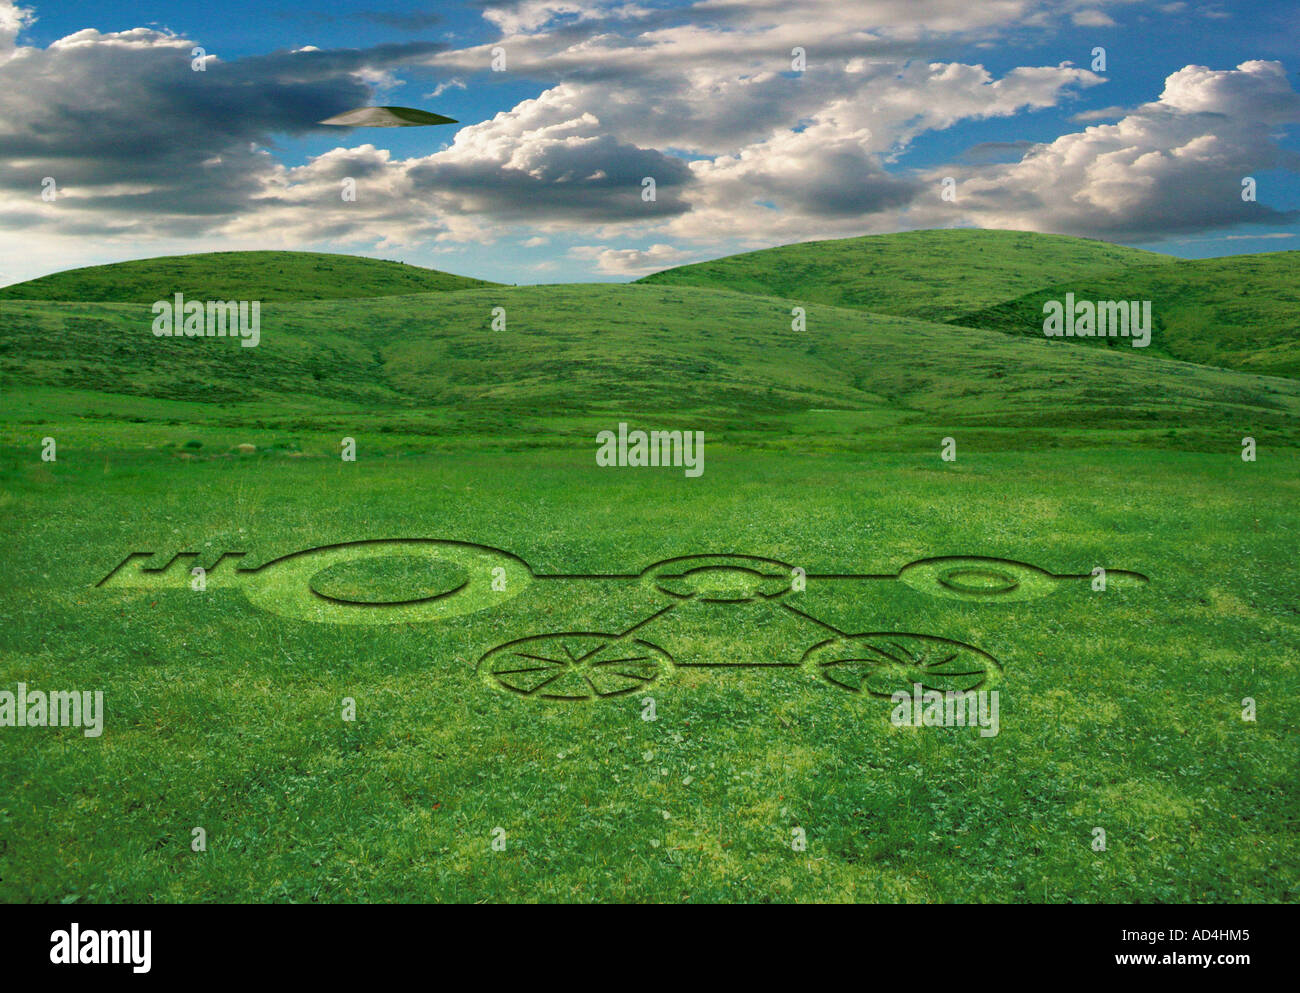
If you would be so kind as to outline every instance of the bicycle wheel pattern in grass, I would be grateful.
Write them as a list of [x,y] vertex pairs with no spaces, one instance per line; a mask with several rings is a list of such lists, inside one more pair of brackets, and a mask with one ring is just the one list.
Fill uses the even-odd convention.
[[823,677],[838,687],[887,699],[895,692],[911,693],[916,683],[926,690],[964,692],[980,688],[1000,671],[1000,665],[991,655],[967,644],[934,636],[899,633],[880,632],[833,638],[816,645],[805,654],[804,662],[818,667]]
[[655,680],[661,667],[671,667],[672,659],[662,649],[642,640],[601,633],[560,633],[527,637],[495,648],[482,657],[480,664],[500,687],[527,697],[564,701],[578,701],[607,698],[635,692]]

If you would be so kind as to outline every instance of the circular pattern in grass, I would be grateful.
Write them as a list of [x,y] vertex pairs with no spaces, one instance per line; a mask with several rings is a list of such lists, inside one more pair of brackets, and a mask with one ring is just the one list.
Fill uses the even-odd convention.
[[[295,552],[238,575],[240,585],[251,604],[282,616],[320,623],[367,624],[426,623],[498,606],[530,587],[533,574],[522,560],[498,549],[461,542],[435,539],[380,539],[321,546]],[[379,562],[397,557],[421,562],[414,588],[399,588],[402,575],[410,576],[410,566],[397,565],[396,572],[385,574],[385,566],[379,566],[383,586],[365,591],[367,598],[399,592],[402,598],[394,600],[355,600],[330,598],[331,591],[347,596],[356,591],[355,579],[369,574],[340,571],[326,575],[336,568],[360,569],[364,563]],[[463,572],[463,582],[452,588],[433,578],[449,567]],[[332,581],[340,585],[317,588],[318,582]]]
[[1052,592],[1060,583],[1060,578],[1028,564],[1007,560],[977,557],[944,557],[911,563],[900,572],[898,578],[908,586],[928,594],[969,601],[1023,601],[1037,598]]
[[310,588],[317,595],[338,603],[381,605],[397,605],[421,602],[448,595],[462,589],[469,581],[468,571],[462,566],[450,561],[406,554],[395,554],[381,557],[340,562],[324,568],[310,578]]

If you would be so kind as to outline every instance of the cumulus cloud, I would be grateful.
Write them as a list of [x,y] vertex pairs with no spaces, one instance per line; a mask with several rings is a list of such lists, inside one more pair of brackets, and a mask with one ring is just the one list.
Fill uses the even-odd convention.
[[[414,162],[406,171],[415,189],[436,196],[449,208],[460,214],[485,214],[499,221],[567,221],[576,225],[594,222],[639,221],[681,213],[688,209],[680,190],[692,177],[684,160],[616,138],[570,87],[563,84],[481,124],[461,129],[448,150]],[[657,194],[653,202],[641,199],[642,180],[647,176],[655,180]]]
[[1069,87],[1101,82],[1092,72],[1065,66],[1015,69],[998,80],[982,67],[953,63],[916,63],[888,73],[850,65],[848,74],[870,78],[871,102],[846,96],[833,99],[797,128],[771,125],[767,136],[736,151],[691,163],[696,182],[685,192],[692,210],[672,222],[668,229],[681,237],[702,238],[713,236],[750,237],[759,232],[771,239],[786,240],[860,230],[865,226],[886,227],[931,185],[927,178],[887,171],[885,163],[918,134],[948,127],[960,120],[996,117],[1054,104]]
[[0,172],[0,186],[13,202],[39,203],[42,178],[54,177],[61,196],[45,213],[58,232],[133,233],[141,237],[193,234],[249,207],[279,168],[267,149],[277,134],[299,134],[318,129],[317,120],[365,102],[372,88],[365,75],[442,47],[431,43],[383,46],[368,50],[278,52],[228,63],[209,55],[204,72],[191,70],[192,41],[165,31],[139,28],[119,32],[79,31],[42,48],[22,47],[16,56],[0,64],[0,160],[8,166]]
[[17,36],[20,31],[35,20],[34,13],[28,8],[19,7],[13,0],[0,0],[0,62],[6,61],[15,54]]
[[[385,245],[412,245],[424,239],[484,242],[528,230],[584,229],[629,222],[643,224],[687,211],[682,189],[693,179],[684,160],[622,142],[604,132],[599,118],[575,105],[563,85],[480,124],[460,129],[449,148],[429,155],[400,159],[372,144],[334,149],[297,168],[277,170],[266,178],[256,202],[247,213],[228,222],[226,233],[252,236],[260,228],[305,241],[333,239],[351,243],[378,240]],[[656,200],[643,201],[641,180],[648,175],[656,180]],[[349,177],[356,182],[356,201],[341,202],[340,188]]]
[[635,278],[692,260],[692,253],[664,243],[657,243],[646,249],[615,249],[604,245],[594,246],[576,246],[568,252],[572,258],[595,261],[596,271],[602,274]]
[[[1016,34],[1110,24],[1133,0],[700,0],[685,10],[627,0],[520,0],[482,5],[500,38],[458,49],[423,40],[351,49],[300,48],[229,60],[210,54],[204,73],[190,70],[192,40],[162,29],[81,30],[41,48],[19,42],[33,15],[10,0],[0,2],[0,227],[69,238],[120,238],[136,244],[200,237],[242,244],[328,244],[347,249],[510,241],[518,246],[567,231],[592,241],[569,255],[605,275],[632,275],[673,264],[724,242],[746,248],[799,239],[954,224],[1013,227],[1136,240],[1281,216],[1239,198],[1241,176],[1296,164],[1277,136],[1297,119],[1296,95],[1279,63],[1247,62],[1232,71],[1190,65],[1171,74],[1157,100],[1135,107],[1085,111],[1073,120],[1097,125],[1045,142],[985,140],[947,165],[922,169],[906,164],[917,139],[967,123],[1062,107],[1105,79],[1068,63],[990,70],[949,53]],[[432,93],[499,82],[487,68],[496,45],[507,49],[510,83],[534,83],[535,94],[486,120],[441,133],[451,144],[428,155],[396,156],[368,132],[343,133],[338,147],[293,165],[282,160],[276,137],[311,134],[320,119],[378,98],[409,74],[444,79]],[[939,200],[939,179],[950,174],[960,181],[956,204]],[[52,205],[40,200],[41,179],[55,176],[62,196]],[[421,29],[432,21],[414,16],[393,27]],[[655,179],[655,199],[641,196],[644,177]],[[355,201],[339,196],[348,180],[356,185]],[[796,48],[806,64],[792,72]]]
[[[478,241],[504,226],[527,222],[578,225],[671,216],[686,209],[679,190],[692,178],[685,161],[617,138],[563,85],[457,134],[451,147],[440,154],[399,160],[371,145],[335,150],[288,169],[271,152],[276,135],[321,130],[316,121],[367,101],[390,68],[429,55],[443,46],[427,42],[382,45],[362,50],[300,49],[226,62],[208,55],[203,73],[191,70],[192,40],[165,31],[138,28],[120,32],[78,31],[43,48],[28,47],[0,68],[0,160],[8,164],[0,179],[10,205],[0,209],[0,224],[28,227],[34,219],[53,234],[156,238],[197,236],[339,238],[354,242],[462,235]],[[340,183],[355,178],[363,195],[347,205],[340,199]],[[54,177],[60,196],[54,205],[40,201],[42,179]],[[655,202],[640,200],[641,179],[653,175],[658,187]]]
[[[1229,71],[1190,65],[1170,75],[1158,100],[1135,109],[1114,124],[1093,126],[1032,147],[1019,162],[959,173],[958,216],[962,222],[1002,228],[1020,228],[1132,241],[1251,222],[1275,223],[1290,216],[1241,198],[1242,178],[1276,167],[1298,168],[1297,157],[1277,144],[1277,127],[1300,122],[1300,95],[1292,87],[1280,62],[1251,60]],[[932,206],[924,214],[929,220],[952,217],[952,212]]]

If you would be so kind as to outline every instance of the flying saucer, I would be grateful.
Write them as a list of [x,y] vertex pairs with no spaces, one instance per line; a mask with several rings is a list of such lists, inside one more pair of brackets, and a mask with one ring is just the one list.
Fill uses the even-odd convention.
[[418,109],[392,106],[373,106],[353,109],[318,122],[324,125],[359,127],[403,127],[458,123],[455,119]]

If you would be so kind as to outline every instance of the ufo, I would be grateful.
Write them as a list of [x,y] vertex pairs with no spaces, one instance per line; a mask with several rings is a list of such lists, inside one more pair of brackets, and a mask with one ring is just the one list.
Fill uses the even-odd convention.
[[360,127],[404,127],[459,123],[455,119],[418,109],[392,106],[374,106],[353,109],[318,122],[325,125]]

